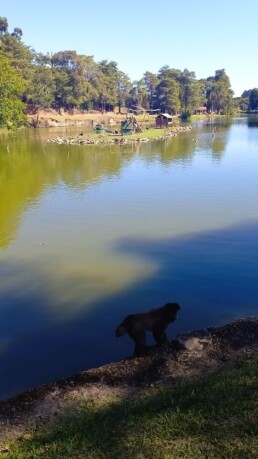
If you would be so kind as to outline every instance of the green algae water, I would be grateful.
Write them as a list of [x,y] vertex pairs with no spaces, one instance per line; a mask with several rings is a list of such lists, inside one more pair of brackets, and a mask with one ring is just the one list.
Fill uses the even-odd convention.
[[255,119],[239,118],[215,127],[196,122],[192,130],[166,141],[151,141],[144,145],[102,146],[68,146],[48,143],[47,139],[65,132],[52,129],[27,129],[12,133],[0,132],[0,400],[41,384],[63,378],[82,370],[125,357],[132,353],[133,344],[127,336],[116,340],[114,330],[125,315],[163,305],[167,302],[179,302],[182,308],[177,321],[168,328],[169,338],[182,331],[218,325],[240,317],[258,314],[258,128]]

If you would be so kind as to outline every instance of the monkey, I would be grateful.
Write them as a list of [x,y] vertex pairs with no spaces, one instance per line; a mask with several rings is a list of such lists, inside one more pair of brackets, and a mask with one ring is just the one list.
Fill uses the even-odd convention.
[[128,333],[135,343],[134,356],[140,356],[146,347],[146,335],[145,330],[151,330],[155,341],[159,345],[167,341],[167,337],[165,331],[169,323],[174,322],[177,317],[177,313],[181,306],[177,303],[167,303],[162,307],[141,313],[131,314],[126,317],[117,328],[115,332],[115,337],[120,337],[127,333]]

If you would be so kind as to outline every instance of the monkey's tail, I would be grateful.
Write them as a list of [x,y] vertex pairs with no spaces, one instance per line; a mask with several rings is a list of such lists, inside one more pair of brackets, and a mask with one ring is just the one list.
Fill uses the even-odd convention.
[[116,337],[120,337],[127,333],[127,329],[124,324],[123,321],[117,328],[115,334]]

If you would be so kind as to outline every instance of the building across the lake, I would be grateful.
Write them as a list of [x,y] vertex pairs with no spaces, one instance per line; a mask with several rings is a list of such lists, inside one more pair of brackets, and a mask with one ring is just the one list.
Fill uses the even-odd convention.
[[203,114],[207,113],[207,107],[203,106],[201,106],[195,109],[195,114]]
[[168,127],[168,124],[172,122],[172,116],[167,113],[160,113],[156,118],[156,126],[157,128]]

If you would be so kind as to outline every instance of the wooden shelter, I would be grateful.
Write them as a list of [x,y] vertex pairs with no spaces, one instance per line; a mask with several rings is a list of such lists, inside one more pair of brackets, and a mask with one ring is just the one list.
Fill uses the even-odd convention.
[[156,118],[156,128],[159,128],[168,127],[168,124],[172,122],[172,116],[167,113],[160,113]]
[[195,109],[195,114],[203,114],[207,113],[207,107],[205,106],[201,106]]

